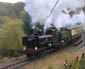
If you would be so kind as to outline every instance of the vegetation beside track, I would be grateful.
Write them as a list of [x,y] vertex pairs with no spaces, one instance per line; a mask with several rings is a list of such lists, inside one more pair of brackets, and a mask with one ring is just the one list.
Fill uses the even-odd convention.
[[67,58],[68,62],[72,62],[70,61],[75,60],[76,57],[79,56],[79,61],[81,59],[82,53],[84,51],[79,51],[73,52],[73,50],[72,50],[68,52],[69,48],[68,51],[66,48],[65,50],[61,50],[51,54],[47,56],[42,58],[42,59],[37,60],[32,63],[28,64],[24,69],[29,69],[27,68],[32,69],[64,69],[64,62]]
[[85,69],[85,53],[84,56],[78,61],[77,59],[76,61],[74,60],[70,62],[68,66],[64,67],[64,69]]

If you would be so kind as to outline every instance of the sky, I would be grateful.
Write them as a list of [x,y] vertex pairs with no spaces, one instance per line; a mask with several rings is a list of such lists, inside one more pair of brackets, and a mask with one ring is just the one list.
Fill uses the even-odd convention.
[[13,3],[20,2],[24,2],[24,0],[0,0],[0,2],[4,2]]
[[[80,14],[72,16],[74,17],[72,18],[67,14],[62,13],[62,10],[65,10],[68,14],[68,10],[66,9],[70,8],[70,10],[74,10],[76,8],[80,7],[85,6],[85,0],[60,0],[59,2],[52,13],[50,17],[50,19],[49,17],[47,21],[45,21],[44,25],[45,23],[46,27],[48,26],[49,27],[51,22],[52,23],[57,27],[67,26],[65,25],[69,24],[74,24],[78,22],[84,22],[84,17],[85,17],[83,12],[81,10]],[[57,0],[25,0],[25,8],[28,13],[29,13],[32,18],[32,20],[35,24],[35,22],[40,20],[43,21],[43,19],[47,19],[46,18],[49,14],[54,5]]]

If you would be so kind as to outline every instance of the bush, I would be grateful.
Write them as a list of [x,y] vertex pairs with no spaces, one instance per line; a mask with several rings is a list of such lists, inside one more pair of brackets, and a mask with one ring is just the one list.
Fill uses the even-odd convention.
[[79,69],[85,69],[85,58],[84,58],[80,60]]
[[70,64],[66,67],[63,68],[66,69],[85,69],[85,57],[83,58],[79,61],[74,61],[70,62]]
[[73,62],[69,62],[71,63],[66,67],[63,69],[78,69],[79,62],[71,61]]

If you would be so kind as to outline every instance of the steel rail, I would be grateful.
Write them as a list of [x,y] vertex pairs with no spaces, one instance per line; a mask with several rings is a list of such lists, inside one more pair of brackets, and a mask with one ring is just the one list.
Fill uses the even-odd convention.
[[[14,63],[11,63],[10,65],[10,63],[1,67],[0,68],[1,69],[16,69],[25,65],[29,62],[30,59],[26,58],[28,59],[21,60]],[[23,63],[23,64],[22,65],[22,63]],[[18,65],[19,65],[19,66],[18,67]]]

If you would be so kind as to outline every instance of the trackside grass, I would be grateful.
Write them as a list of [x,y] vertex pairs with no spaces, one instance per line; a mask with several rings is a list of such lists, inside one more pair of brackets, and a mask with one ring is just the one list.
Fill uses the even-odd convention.
[[66,69],[85,69],[85,55],[81,60],[77,61],[74,60],[70,62],[70,64],[66,67],[63,68]]

